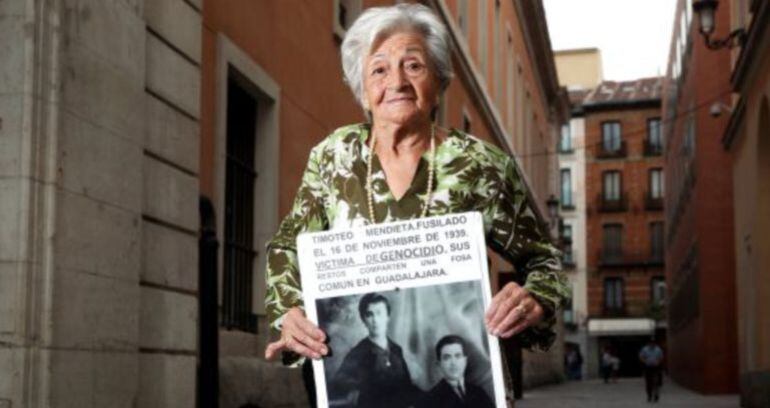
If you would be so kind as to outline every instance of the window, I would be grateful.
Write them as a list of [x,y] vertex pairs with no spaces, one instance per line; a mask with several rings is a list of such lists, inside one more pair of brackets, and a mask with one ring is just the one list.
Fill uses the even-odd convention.
[[650,283],[651,287],[650,300],[653,306],[661,306],[665,305],[666,295],[666,285],[665,278],[661,276],[657,276],[652,278]]
[[605,312],[622,312],[624,308],[624,283],[622,278],[613,277],[611,278],[605,278],[604,283],[604,304]]
[[559,147],[559,151],[563,153],[566,152],[572,152],[572,143],[570,125],[565,123],[561,128],[560,140]]
[[618,171],[607,171],[603,173],[603,197],[604,201],[619,201],[621,197],[621,173]]
[[500,1],[496,0],[495,1],[493,28],[493,49],[492,54],[494,57],[493,67],[494,85],[494,96],[498,111],[502,111],[503,105],[503,93],[502,64],[501,39],[501,18]]
[[603,226],[603,244],[602,261],[605,263],[610,263],[622,261],[622,234],[623,226],[619,224],[608,224]]
[[621,150],[621,128],[620,123],[616,121],[606,122],[602,123],[602,146],[604,151],[609,152],[616,152]]
[[223,309],[222,323],[225,327],[250,332],[256,332],[256,317],[252,311],[254,260],[257,254],[254,250],[254,200],[256,172],[254,159],[255,155],[257,102],[255,98],[231,78],[228,82],[226,125],[226,156],[224,234]]
[[647,123],[647,142],[648,154],[652,155],[661,154],[663,145],[662,135],[661,122],[660,118],[656,118],[652,119],[649,119]]
[[562,237],[564,242],[563,257],[563,262],[566,264],[574,264],[573,252],[572,247],[572,241],[573,235],[572,226],[568,224],[564,224],[562,228]]
[[467,111],[463,111],[463,131],[468,134],[470,134],[472,129],[472,123]]
[[574,300],[574,287],[570,286],[570,295],[569,300],[565,306],[563,311],[564,321],[565,324],[575,324],[574,308],[573,304]]
[[334,34],[339,40],[343,39],[347,30],[359,15],[362,9],[361,0],[334,0],[333,5],[334,9],[333,17],[334,15],[333,28]]
[[651,169],[649,172],[649,190],[650,198],[655,199],[662,199],[664,193],[663,186],[663,170],[659,168],[657,169]]
[[479,64],[482,77],[487,78],[487,49],[488,45],[487,34],[488,26],[487,9],[489,2],[487,1],[478,1],[477,3],[479,8],[478,13],[478,46]]
[[458,25],[462,33],[467,41],[468,35],[468,0],[458,0]]
[[663,222],[651,222],[650,225],[650,256],[653,261],[662,261],[664,256],[664,247]]
[[572,208],[574,207],[572,199],[571,170],[569,169],[561,169],[561,204],[563,208]]

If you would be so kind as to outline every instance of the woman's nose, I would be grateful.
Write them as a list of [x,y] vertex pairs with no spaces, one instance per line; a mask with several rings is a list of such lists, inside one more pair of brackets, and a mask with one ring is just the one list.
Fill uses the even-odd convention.
[[396,70],[391,70],[391,74],[388,76],[388,80],[387,85],[389,89],[398,90],[404,87],[407,83],[406,79],[405,74],[402,69],[394,69]]

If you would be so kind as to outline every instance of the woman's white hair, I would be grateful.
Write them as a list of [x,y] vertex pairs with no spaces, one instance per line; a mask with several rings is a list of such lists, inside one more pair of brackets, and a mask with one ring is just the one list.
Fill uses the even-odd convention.
[[448,32],[444,25],[430,8],[420,4],[400,4],[390,7],[376,7],[365,10],[347,31],[341,47],[341,53],[342,65],[346,82],[361,105],[365,106],[363,67],[365,59],[372,50],[373,44],[384,36],[390,35],[398,31],[414,31],[423,35],[426,45],[431,67],[438,78],[441,93],[448,87],[452,74],[451,59]]

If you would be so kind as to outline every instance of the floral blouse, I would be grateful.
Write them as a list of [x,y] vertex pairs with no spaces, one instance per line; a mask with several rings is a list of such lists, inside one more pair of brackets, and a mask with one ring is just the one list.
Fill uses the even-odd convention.
[[[556,337],[552,329],[556,311],[569,295],[566,279],[561,272],[560,253],[550,242],[546,232],[541,230],[527,195],[526,187],[511,157],[496,147],[452,128],[446,140],[436,147],[434,190],[427,216],[470,211],[481,211],[488,246],[513,264],[520,281],[545,310],[543,321],[519,334],[518,339],[524,348],[547,350]],[[339,128],[313,148],[291,211],[283,220],[276,235],[268,244],[266,308],[271,328],[280,331],[284,314],[292,307],[302,307],[302,293],[297,260],[296,237],[302,232],[351,228],[370,224],[366,189],[367,163],[370,151],[366,142],[370,129],[369,124],[356,124]],[[381,164],[375,155],[372,166],[372,179],[374,194],[374,212],[377,223],[416,218],[421,214],[427,188],[429,150],[422,157],[411,185],[402,198],[397,200],[389,190]]]

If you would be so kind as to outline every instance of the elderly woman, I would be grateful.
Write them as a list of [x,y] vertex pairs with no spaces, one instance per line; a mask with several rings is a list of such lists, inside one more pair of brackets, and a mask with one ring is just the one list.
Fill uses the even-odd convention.
[[342,44],[342,63],[346,81],[369,118],[369,123],[349,125],[338,129],[313,148],[292,209],[269,244],[267,275],[268,293],[266,301],[271,327],[280,333],[280,339],[267,345],[266,358],[272,358],[283,351],[285,364],[297,364],[305,357],[317,359],[327,354],[325,334],[304,316],[295,239],[301,232],[337,229],[458,212],[477,211],[482,212],[488,245],[515,265],[524,285],[508,284],[495,295],[485,316],[488,332],[502,338],[517,336],[521,344],[533,349],[547,349],[555,338],[551,329],[556,311],[568,293],[560,270],[559,254],[539,226],[521,176],[513,159],[494,146],[459,131],[436,128],[433,122],[440,95],[448,86],[452,76],[450,46],[446,28],[429,8],[415,4],[400,4],[396,6],[366,9],[349,30]]

